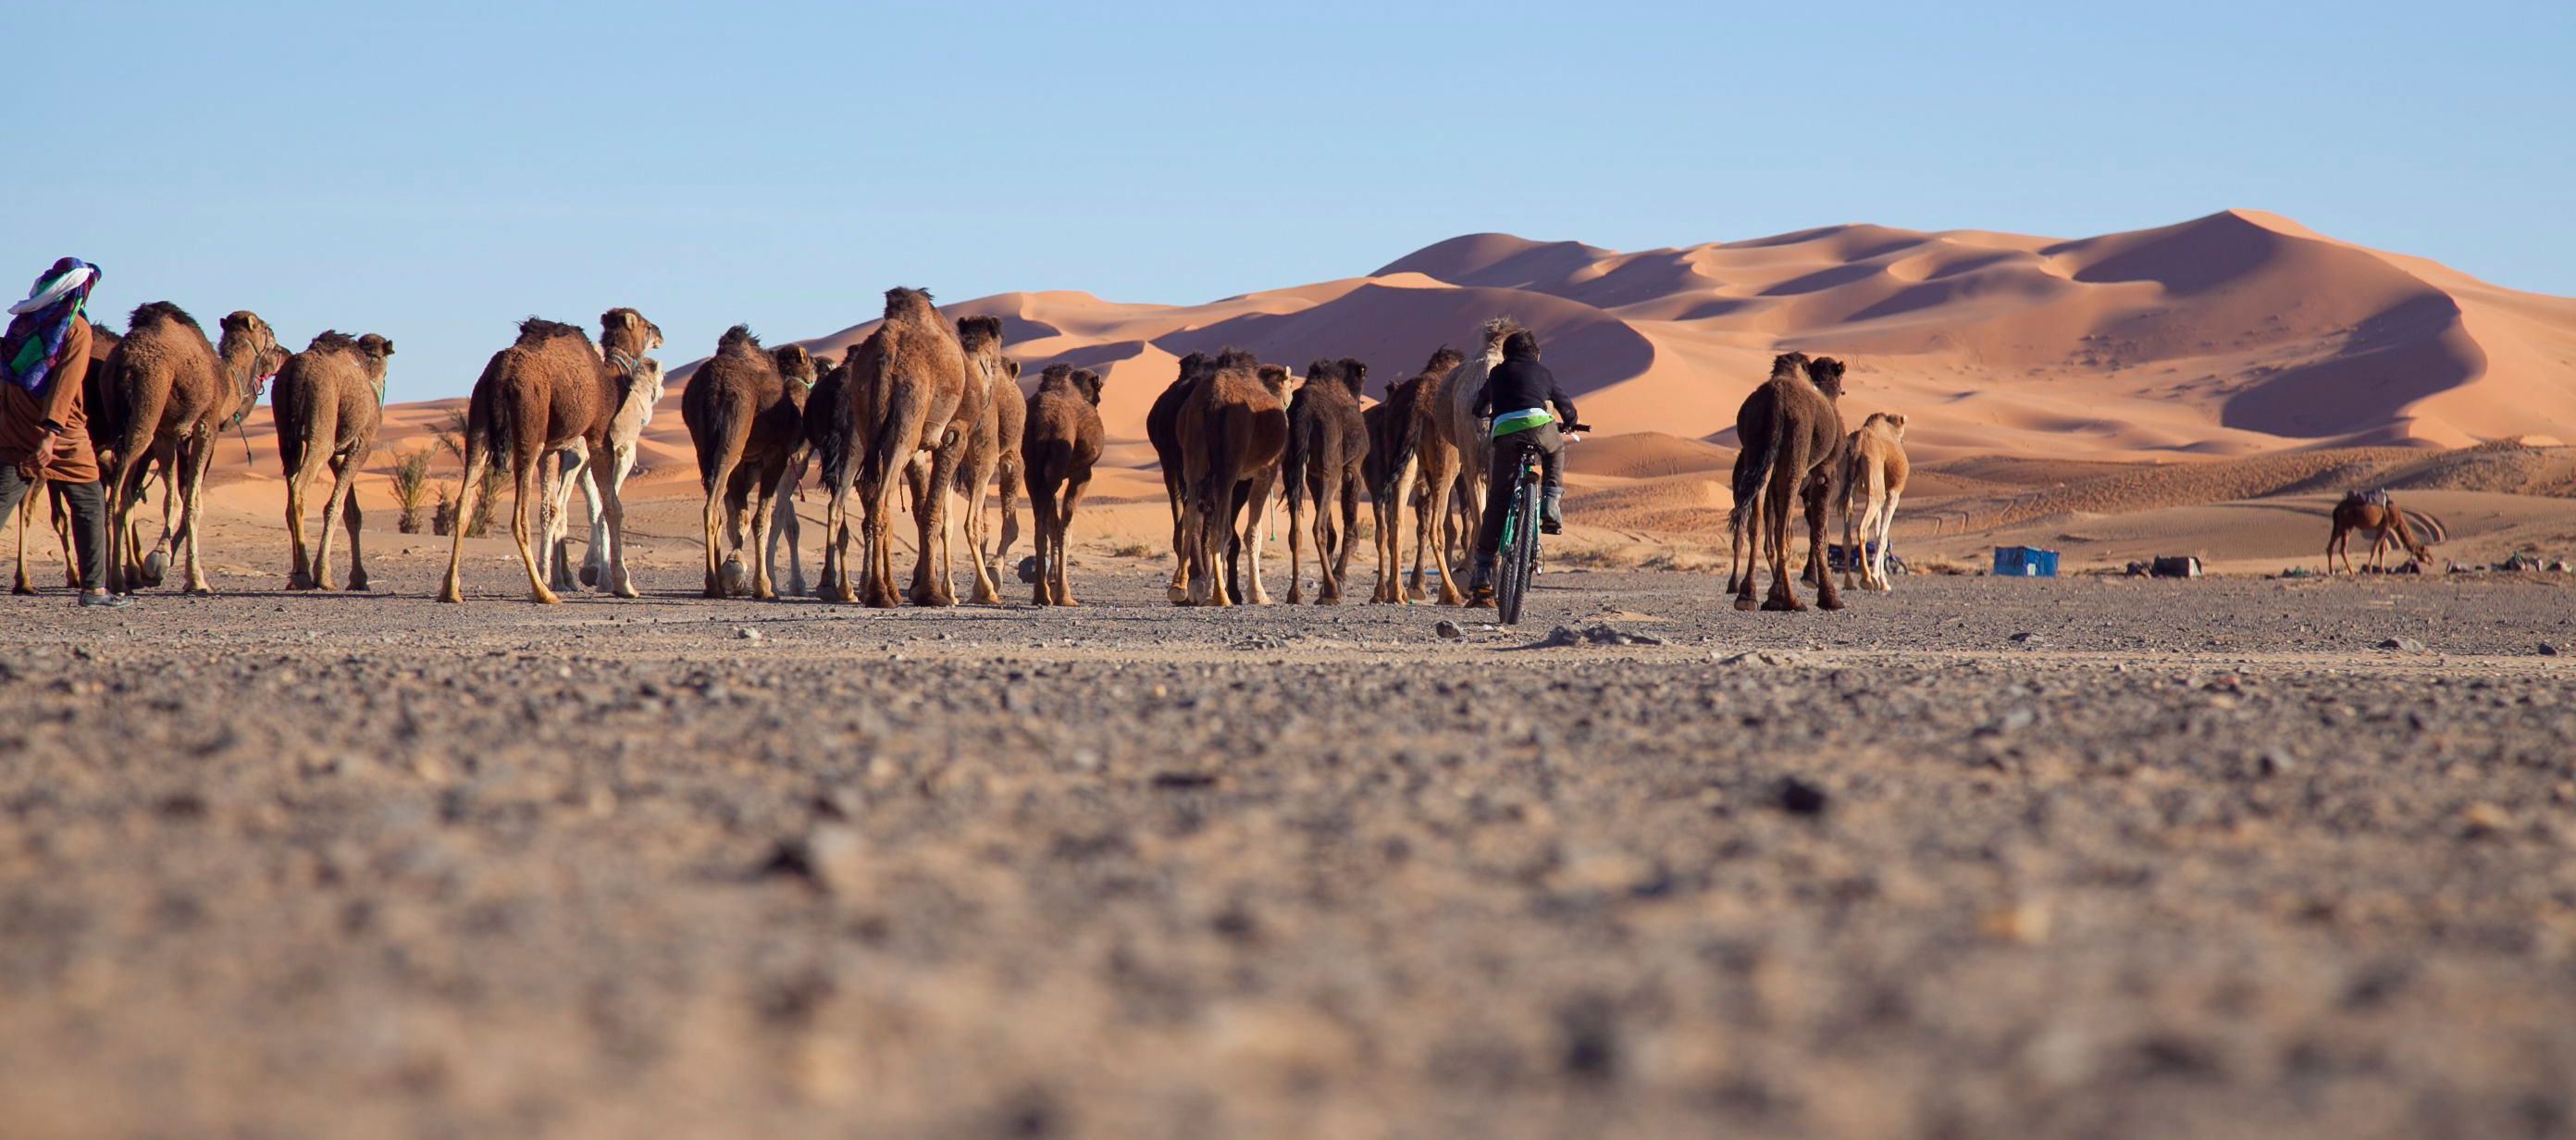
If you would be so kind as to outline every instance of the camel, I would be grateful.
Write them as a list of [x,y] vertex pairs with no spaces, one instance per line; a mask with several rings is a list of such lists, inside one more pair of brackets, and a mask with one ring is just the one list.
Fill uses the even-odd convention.
[[[472,391],[465,434],[463,486],[476,486],[489,462],[508,462],[514,483],[512,530],[527,575],[532,602],[555,605],[561,599],[544,577],[530,534],[530,512],[540,491],[559,514],[566,481],[587,476],[591,463],[613,461],[612,430],[636,392],[661,389],[661,365],[641,354],[659,340],[659,331],[632,308],[614,308],[601,315],[602,337],[596,348],[580,327],[531,317],[520,324],[517,341],[493,355]],[[617,597],[638,597],[627,572],[623,512],[616,479],[598,481],[606,524],[606,588]],[[464,527],[456,527],[439,601],[461,604],[461,562]],[[547,475],[543,459],[565,449],[576,454],[570,469]]]
[[[973,587],[969,600],[979,604],[999,604],[998,575],[994,553],[988,549],[987,499],[997,473],[1003,478],[1004,547],[1016,536],[1016,516],[1010,503],[1018,491],[1026,406],[1017,384],[1017,366],[1001,357],[1001,321],[995,316],[970,316],[957,319],[956,332],[967,362],[969,387],[980,389],[979,403],[954,478],[954,490],[967,499],[966,530],[973,566]],[[944,579],[948,572],[944,557],[940,573]]]
[[[1312,536],[1318,564],[1319,582],[1316,605],[1339,605],[1350,556],[1349,541],[1356,531],[1357,499],[1370,440],[1360,403],[1367,368],[1361,361],[1347,358],[1337,361],[1322,358],[1311,363],[1304,383],[1288,410],[1288,434],[1282,458],[1282,477],[1286,490],[1291,556],[1290,605],[1302,602],[1301,538],[1306,534],[1302,513],[1306,496],[1311,493],[1316,505]],[[1333,511],[1340,509],[1340,527],[1334,526]]]
[[815,456],[814,433],[828,417],[817,400],[840,367],[839,358],[819,355],[813,357],[814,379],[806,394],[797,448],[785,468],[783,489],[778,493],[780,509],[774,510],[765,540],[764,560],[773,583],[778,581],[777,559],[783,545],[789,566],[787,594],[805,597],[811,590],[801,562],[801,523],[794,504],[802,500],[806,476]]
[[[1434,352],[1421,372],[1391,387],[1386,400],[1362,413],[1369,443],[1361,468],[1371,496],[1375,543],[1379,559],[1379,577],[1371,603],[1401,604],[1426,598],[1422,588],[1425,558],[1436,555],[1440,544],[1432,537],[1433,515],[1423,488],[1421,451],[1433,432],[1432,419],[1443,378],[1463,362],[1462,354],[1446,344]],[[1415,559],[1410,586],[1403,581],[1402,517],[1407,503],[1415,509]],[[1434,557],[1440,576],[1446,579],[1447,567]],[[1444,592],[1456,593],[1453,584]]]
[[1483,323],[1480,354],[1462,361],[1442,381],[1432,405],[1432,416],[1419,451],[1427,496],[1434,513],[1433,531],[1443,538],[1439,602],[1443,605],[1463,605],[1465,600],[1452,578],[1450,567],[1464,567],[1481,515],[1491,442],[1482,418],[1473,409],[1492,369],[1502,361],[1504,341],[1525,328],[1510,316],[1496,316]]
[[[640,355],[662,347],[664,340],[659,327],[646,320],[640,349],[610,363],[612,371],[625,371],[634,380],[609,427],[609,455],[585,462],[586,449],[552,452],[558,469],[554,495],[540,504],[544,538],[539,548],[549,568],[549,586],[560,592],[588,586],[604,589],[609,542],[600,485],[603,474],[621,495],[624,481],[634,469],[639,439],[665,393],[665,377],[658,364],[646,368]],[[576,574],[569,555],[569,492],[577,487],[583,495],[588,536],[584,556]],[[593,348],[608,360],[607,351],[596,344]]]
[[[682,413],[695,447],[705,500],[702,514],[705,561],[704,596],[716,599],[746,591],[744,512],[750,505],[750,535],[755,539],[770,528],[772,512],[789,464],[803,448],[802,406],[813,384],[813,359],[807,350],[795,344],[768,351],[745,325],[735,325],[721,336],[717,350],[691,377],[683,396]],[[776,598],[767,559],[754,557],[748,575],[748,592],[757,599]]]
[[1067,606],[1077,605],[1068,583],[1066,534],[1103,446],[1104,430],[1098,409],[1103,381],[1095,372],[1057,363],[1043,371],[1036,391],[1027,398],[1024,408],[1026,429],[1021,446],[1030,497],[1038,571],[1033,591],[1033,604]]
[[[108,575],[111,592],[129,592],[138,584],[157,584],[175,548],[185,545],[185,588],[191,594],[211,594],[202,565],[199,522],[205,477],[219,432],[240,423],[256,407],[263,385],[288,358],[266,322],[247,310],[230,313],[220,323],[220,343],[212,343],[192,317],[170,302],[150,302],[133,310],[126,334],[108,358],[104,394],[121,424],[111,469],[102,472],[110,506]],[[148,557],[136,559],[128,536],[146,465],[160,465],[166,485],[179,514]]]
[[2429,547],[2416,539],[2405,511],[2398,507],[2386,491],[2366,492],[2355,490],[2339,502],[2332,512],[2332,529],[2326,551],[2326,571],[2334,574],[2336,557],[2340,554],[2346,573],[2354,572],[2348,552],[2349,533],[2354,530],[2374,531],[2375,538],[2365,564],[2373,571],[2382,571],[2384,552],[2392,536],[2415,562],[2429,562]]
[[[1752,529],[1757,508],[1764,527],[1761,550],[1770,557],[1773,576],[1769,597],[1760,604],[1760,609],[1792,611],[1805,609],[1793,591],[1787,569],[1791,502],[1803,498],[1809,526],[1809,560],[1818,583],[1818,607],[1831,611],[1844,605],[1823,565],[1824,523],[1831,477],[1845,435],[1836,403],[1841,393],[1842,364],[1824,357],[1810,361],[1798,352],[1776,356],[1771,376],[1739,408],[1738,428],[1741,445],[1751,461],[1738,463],[1730,523],[1733,528]],[[1754,610],[1752,565],[1748,561],[1735,604],[1739,610]]]
[[[949,582],[931,572],[948,545],[945,489],[952,481],[985,389],[969,385],[967,358],[954,330],[939,316],[927,292],[900,287],[887,290],[883,322],[847,357],[835,375],[840,379],[831,421],[821,425],[819,452],[830,492],[826,526],[826,592],[834,600],[887,608],[900,602],[893,585],[891,526],[896,492],[915,453],[933,453],[924,484],[941,492],[924,495],[916,516],[920,540],[910,600],[922,605],[955,605]],[[864,496],[863,590],[853,593],[842,548],[846,539],[849,502],[854,489]]]
[[[331,589],[328,570],[332,520],[341,517],[348,535],[350,569],[346,587],[354,592],[370,589],[361,548],[362,512],[351,482],[371,452],[382,420],[388,357],[394,353],[392,342],[373,333],[354,338],[328,329],[284,363],[275,381],[272,405],[282,466],[287,478],[287,522],[292,556],[289,589]],[[327,464],[333,479],[323,504],[321,532],[309,558],[305,534],[308,487]]]
[[[90,321],[91,347],[88,370],[85,374],[83,402],[86,415],[86,430],[104,473],[120,432],[105,388],[106,363],[121,336],[95,321]],[[62,550],[65,564],[66,584],[77,589],[80,583],[68,501],[60,487],[51,485],[40,473],[35,482],[45,490],[51,525]],[[16,515],[17,566],[12,593],[29,596],[36,592],[27,570],[26,533],[38,499],[37,487],[30,486]]]
[[1154,450],[1167,495],[1173,527],[1172,544],[1174,564],[1167,592],[1168,599],[1176,604],[1186,600],[1188,560],[1181,526],[1184,515],[1183,465],[1178,443],[1178,418],[1180,409],[1213,367],[1214,359],[1203,353],[1194,352],[1180,360],[1175,380],[1156,398],[1146,417],[1147,439]]
[[[1860,587],[1880,591],[1893,589],[1886,575],[1886,560],[1892,521],[1908,479],[1909,466],[1902,439],[1907,419],[1903,414],[1871,413],[1860,428],[1847,436],[1839,481],[1845,526],[1845,588],[1852,588],[1852,566],[1860,566]],[[1863,507],[1856,515],[1853,508],[1856,503]]]
[[[1278,475],[1277,464],[1286,444],[1288,400],[1295,387],[1284,369],[1260,365],[1250,352],[1230,348],[1221,353],[1187,395],[1173,423],[1183,472],[1183,545],[1189,561],[1188,604],[1223,606],[1235,604],[1231,580],[1243,553],[1250,553],[1252,567],[1249,600],[1253,605],[1270,603],[1260,576],[1260,521]],[[1248,505],[1255,508],[1246,521],[1239,546],[1233,545],[1234,523]],[[1226,572],[1219,572],[1219,555],[1227,552]]]

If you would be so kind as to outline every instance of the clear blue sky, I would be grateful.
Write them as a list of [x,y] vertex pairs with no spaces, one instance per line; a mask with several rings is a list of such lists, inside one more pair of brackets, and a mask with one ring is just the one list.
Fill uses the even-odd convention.
[[638,305],[670,334],[665,360],[693,359],[738,319],[777,339],[817,335],[874,315],[887,284],[923,284],[947,301],[1014,289],[1080,288],[1117,300],[1183,302],[1362,273],[1439,238],[1486,229],[1628,249],[1750,237],[1839,222],[2080,235],[2163,224],[2234,206],[2276,211],[2344,240],[2425,256],[2523,290],[2576,292],[2576,3],[2090,5],[1302,3],[1220,12],[1207,5],[907,5],[875,11],[836,4],[117,4],[60,0],[11,9],[12,160],[0,235],[1,289],[71,252],[107,268],[99,302],[116,323],[138,301],[171,298],[204,317],[255,308],[297,346],[324,326],[394,337],[394,399],[462,394],[520,316],[590,321],[611,305]]

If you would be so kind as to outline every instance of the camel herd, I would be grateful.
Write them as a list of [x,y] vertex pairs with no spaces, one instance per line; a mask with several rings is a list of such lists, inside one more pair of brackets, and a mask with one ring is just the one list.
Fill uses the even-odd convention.
[[[1065,539],[1104,444],[1099,373],[1052,363],[1025,395],[996,317],[943,318],[923,290],[889,289],[880,325],[837,361],[796,346],[766,349],[746,326],[730,328],[689,381],[681,403],[701,472],[705,596],[778,598],[777,551],[788,548],[788,594],[806,593],[795,510],[779,508],[814,464],[827,500],[819,598],[877,606],[956,604],[950,496],[963,498],[971,602],[1000,602],[998,563],[1018,537],[1017,500],[1024,484],[1034,517],[1033,604],[1074,605]],[[1354,358],[1316,359],[1301,376],[1237,348],[1188,355],[1145,423],[1162,471],[1172,521],[1170,601],[1190,605],[1268,604],[1262,546],[1275,496],[1288,516],[1291,605],[1306,602],[1305,552],[1316,560],[1314,604],[1343,601],[1363,490],[1371,505],[1377,575],[1370,602],[1465,604],[1456,576],[1470,561],[1490,443],[1475,400],[1519,322],[1499,316],[1483,324],[1475,354],[1444,346],[1372,405],[1363,396],[1368,367]],[[175,304],[138,306],[123,337],[98,328],[86,402],[110,501],[110,589],[159,585],[175,556],[190,592],[208,593],[199,540],[205,478],[218,435],[248,417],[269,381],[287,490],[291,589],[332,589],[332,523],[347,531],[346,589],[368,589],[354,479],[381,427],[390,339],[325,331],[292,355],[254,312],[229,313],[213,338]],[[584,585],[631,598],[620,491],[663,385],[660,329],[630,307],[603,313],[597,342],[579,327],[531,317],[476,380],[461,433],[466,486],[503,463],[515,487],[510,526],[535,602]],[[1824,528],[1832,509],[1844,513],[1843,587],[1886,591],[1888,536],[1908,478],[1903,415],[1876,411],[1845,431],[1841,361],[1789,351],[1738,408],[1729,588],[1739,609],[1802,610],[1790,572],[1792,511],[1804,511],[1808,547],[1799,575],[1825,610],[1844,605],[1829,568]],[[2329,563],[2350,529],[2369,529],[2424,558],[2403,514],[2382,494],[2349,498],[2337,508]],[[913,574],[898,594],[891,531],[899,491],[915,526]],[[162,536],[147,552],[133,514],[155,472],[164,486]],[[572,488],[582,489],[591,528],[577,577],[566,522]],[[438,599],[461,602],[462,527],[457,528]],[[327,468],[321,533],[308,545],[309,490]],[[17,592],[28,593],[22,513]],[[999,483],[998,543],[985,506]],[[1771,580],[1757,603],[1756,569],[1767,558]]]

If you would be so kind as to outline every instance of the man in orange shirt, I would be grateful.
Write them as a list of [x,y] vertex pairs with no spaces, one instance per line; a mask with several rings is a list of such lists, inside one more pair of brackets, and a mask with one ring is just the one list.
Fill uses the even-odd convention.
[[131,600],[105,591],[105,505],[97,459],[88,436],[83,394],[93,340],[83,309],[100,273],[95,266],[66,256],[38,277],[27,299],[8,308],[12,318],[0,340],[0,519],[6,519],[39,479],[60,483],[71,508],[82,589],[80,606],[118,608]]

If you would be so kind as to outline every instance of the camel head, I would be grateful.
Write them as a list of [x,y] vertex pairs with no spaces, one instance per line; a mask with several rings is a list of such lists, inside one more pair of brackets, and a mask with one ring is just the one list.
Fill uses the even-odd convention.
[[1499,360],[1502,356],[1504,342],[1515,333],[1526,332],[1525,326],[1515,319],[1506,315],[1498,315],[1484,322],[1481,328],[1482,338],[1482,354],[1490,360]]
[[1866,431],[1876,426],[1884,426],[1887,434],[1894,438],[1902,439],[1907,419],[1903,414],[1873,412],[1864,422],[1861,430]]
[[883,317],[889,321],[901,316],[934,322],[939,320],[931,294],[927,290],[897,286],[886,290]]
[[1432,376],[1444,376],[1449,372],[1455,370],[1464,360],[1463,354],[1453,347],[1444,344],[1431,355],[1423,370],[1424,374]]
[[1769,378],[1773,380],[1784,380],[1798,377],[1811,361],[1804,353],[1792,351],[1776,355],[1773,361]]
[[771,351],[772,358],[783,380],[809,390],[816,382],[820,375],[815,357],[802,346],[788,345]]
[[[1284,408],[1292,405],[1295,394],[1305,385],[1305,378],[1293,376],[1284,366],[1272,364],[1259,364],[1256,373],[1261,383],[1279,400]],[[1230,350],[1220,362],[1221,367],[1232,367],[1237,353]],[[1249,358],[1249,353],[1239,355]]]
[[604,312],[600,319],[602,331],[600,346],[605,353],[621,353],[628,357],[640,359],[648,352],[664,344],[662,331],[633,308],[619,307]]
[[663,367],[658,360],[647,357],[637,359],[633,368],[622,375],[626,386],[613,422],[621,429],[614,434],[627,435],[624,426],[631,421],[637,431],[650,420],[653,409],[663,397],[665,390],[665,378]]
[[1821,392],[1830,399],[1839,399],[1843,393],[1842,381],[1846,368],[1842,362],[1826,357],[1817,357],[1809,363],[1807,370],[1810,379]]
[[839,367],[839,360],[835,357],[824,355],[814,355],[812,359],[815,377],[820,378],[829,375]]
[[1343,358],[1340,362],[1344,385],[1355,400],[1363,394],[1367,372],[1366,364],[1354,358]]
[[225,368],[232,373],[232,382],[242,385],[241,404],[234,415],[237,420],[255,407],[268,381],[280,370],[290,354],[277,340],[271,327],[253,312],[242,310],[227,315],[221,322],[218,351]]
[[1105,381],[1101,374],[1089,369],[1075,369],[1070,378],[1071,384],[1085,395],[1089,402],[1096,407],[1100,402]]

